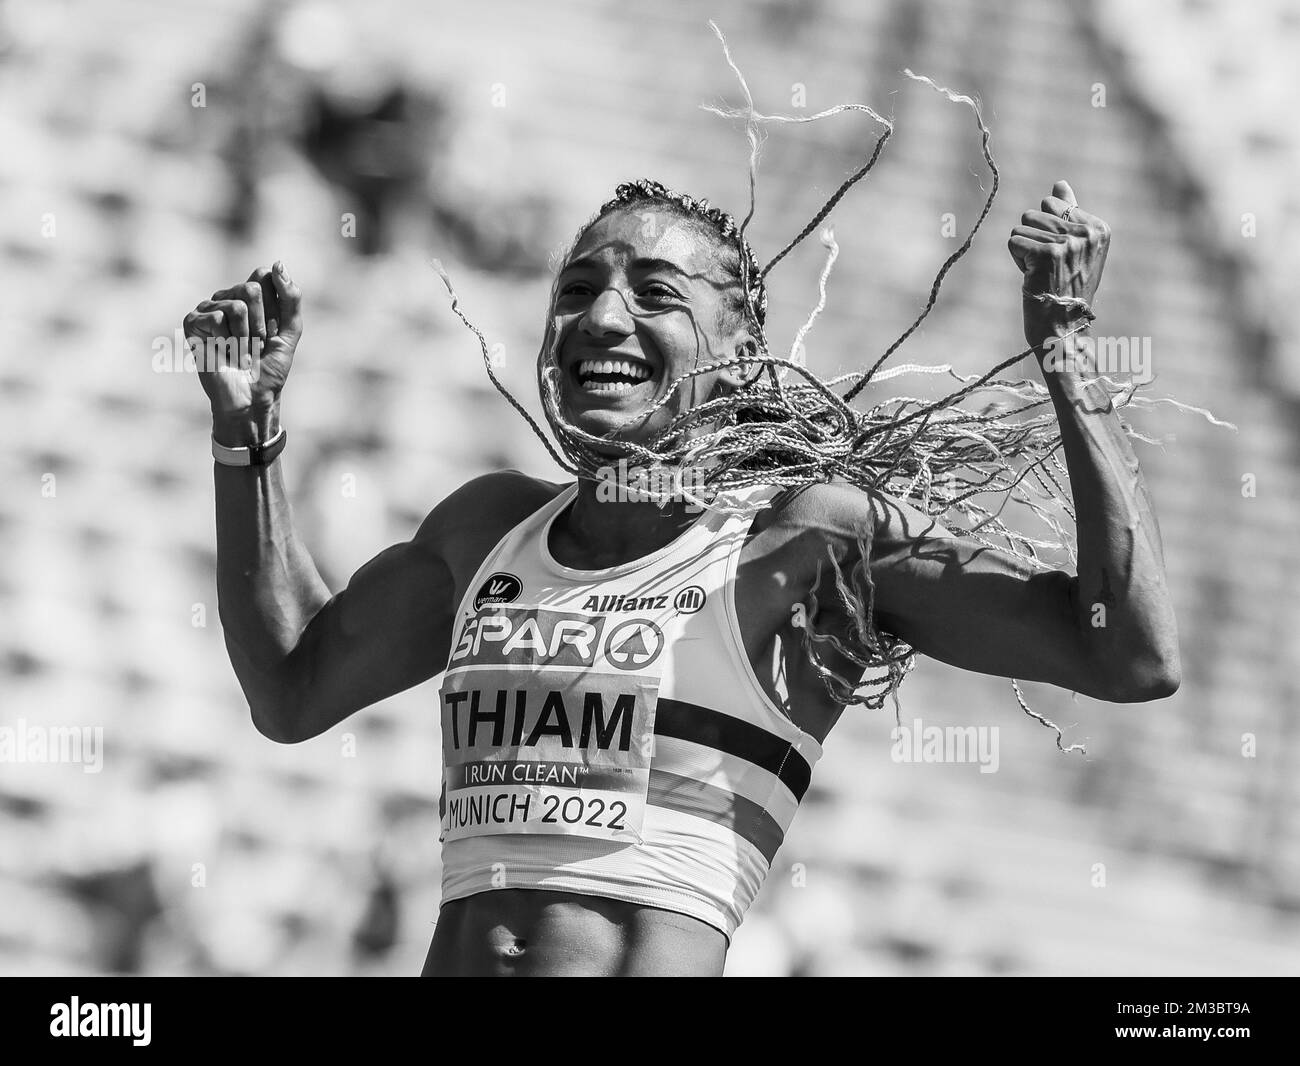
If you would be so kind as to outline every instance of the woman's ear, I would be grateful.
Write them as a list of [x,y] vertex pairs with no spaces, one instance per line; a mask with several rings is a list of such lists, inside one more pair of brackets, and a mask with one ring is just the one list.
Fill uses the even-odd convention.
[[[751,362],[730,365],[720,371],[720,377],[732,389],[737,389],[750,384],[762,373],[763,365]],[[735,350],[737,355],[752,359],[758,355],[758,347],[754,339],[746,334],[738,338]]]

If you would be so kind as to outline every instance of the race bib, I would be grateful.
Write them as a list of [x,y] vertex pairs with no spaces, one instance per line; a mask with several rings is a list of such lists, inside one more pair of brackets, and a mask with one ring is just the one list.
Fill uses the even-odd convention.
[[440,698],[444,757],[443,840],[511,833],[553,833],[633,843],[641,841],[653,744],[654,721],[664,641],[662,629],[649,618],[619,618],[513,604],[491,606],[464,620],[453,649]]

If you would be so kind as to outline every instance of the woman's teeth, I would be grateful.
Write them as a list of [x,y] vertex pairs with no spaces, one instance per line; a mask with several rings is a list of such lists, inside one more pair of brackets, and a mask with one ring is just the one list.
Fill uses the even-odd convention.
[[626,392],[652,377],[652,371],[646,364],[624,360],[593,360],[589,359],[580,361],[577,367],[577,374],[580,385],[587,391],[596,392]]

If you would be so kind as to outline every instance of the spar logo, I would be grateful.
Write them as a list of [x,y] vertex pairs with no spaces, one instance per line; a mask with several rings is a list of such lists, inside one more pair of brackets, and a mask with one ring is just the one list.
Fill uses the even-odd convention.
[[692,614],[697,612],[704,606],[706,594],[703,588],[697,585],[690,585],[678,592],[673,602],[674,608],[684,614]]
[[502,604],[514,601],[522,593],[522,582],[514,575],[503,572],[497,572],[489,576],[477,593],[473,604],[476,610],[488,604]]
[[620,623],[611,630],[606,645],[606,656],[613,665],[622,670],[635,670],[643,668],[656,660],[663,649],[664,637],[658,626],[648,620],[634,619]]
[[488,665],[570,666],[590,668],[602,660],[621,671],[638,671],[654,663],[664,651],[665,637],[660,627],[646,617],[622,620],[544,608],[505,605],[490,613],[466,618],[449,660],[449,667]]

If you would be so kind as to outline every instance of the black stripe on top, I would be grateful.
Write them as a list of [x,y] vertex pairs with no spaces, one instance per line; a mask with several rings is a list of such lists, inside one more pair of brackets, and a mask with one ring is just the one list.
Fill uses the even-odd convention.
[[770,772],[785,784],[797,801],[801,801],[811,781],[811,766],[787,741],[752,723],[692,703],[661,697],[657,701],[654,734],[699,744],[748,761]]
[[783,841],[783,833],[778,823],[762,806],[727,790],[669,772],[651,769],[646,800],[648,804],[690,815],[727,828],[753,845],[762,855],[770,867],[773,857]]

